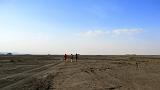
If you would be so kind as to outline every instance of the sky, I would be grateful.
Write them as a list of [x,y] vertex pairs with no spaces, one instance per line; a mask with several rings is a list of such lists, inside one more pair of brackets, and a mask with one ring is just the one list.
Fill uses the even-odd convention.
[[113,54],[117,55],[130,54],[159,55],[160,53],[160,0],[0,0],[0,52],[15,52],[21,54],[62,54],[66,53],[70,54],[72,53],[100,55],[108,54],[109,55]]

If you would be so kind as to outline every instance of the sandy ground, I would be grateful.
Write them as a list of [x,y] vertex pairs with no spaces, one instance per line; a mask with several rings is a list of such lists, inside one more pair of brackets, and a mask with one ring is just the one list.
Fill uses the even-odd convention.
[[[80,56],[78,62],[69,62],[71,61],[66,62],[62,61],[63,56],[58,56],[59,59],[55,58],[55,56],[49,56],[51,57],[45,56],[33,56],[26,60],[18,61],[14,62],[4,58],[2,59],[0,56],[0,90],[160,90],[160,84],[159,86],[160,80],[160,56],[103,56],[98,55],[98,56]],[[19,59],[21,58],[15,58],[15,60]],[[41,57],[41,59],[35,59],[38,58]],[[34,62],[33,60],[34,57]]]
[[[137,63],[134,61],[106,61],[102,60],[96,61],[98,60],[94,60],[90,61],[82,61],[71,63],[66,63],[58,68],[57,73],[58,73],[55,77],[53,81],[54,81],[54,89],[57,90],[160,90],[160,85],[159,87],[160,79],[160,68],[159,70],[160,65],[160,61],[145,61],[137,62]],[[138,67],[137,65],[138,62]]]

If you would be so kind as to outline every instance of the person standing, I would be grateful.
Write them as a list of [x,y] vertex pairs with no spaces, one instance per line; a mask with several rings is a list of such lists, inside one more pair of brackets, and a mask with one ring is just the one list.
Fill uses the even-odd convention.
[[73,54],[71,54],[71,63],[73,60]]
[[76,55],[76,63],[78,59],[78,54],[76,53],[75,57]]
[[67,60],[67,54],[65,54],[64,57],[65,63]]
[[139,66],[137,60],[136,63],[136,67],[138,70]]

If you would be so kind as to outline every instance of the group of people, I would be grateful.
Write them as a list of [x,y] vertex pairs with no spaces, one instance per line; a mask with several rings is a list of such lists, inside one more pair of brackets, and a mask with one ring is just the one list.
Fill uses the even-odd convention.
[[[64,60],[66,63],[69,59],[72,63],[73,62],[74,56],[73,54],[69,55],[65,54],[64,56]],[[75,60],[77,63],[78,58],[78,54],[76,52],[75,56]]]

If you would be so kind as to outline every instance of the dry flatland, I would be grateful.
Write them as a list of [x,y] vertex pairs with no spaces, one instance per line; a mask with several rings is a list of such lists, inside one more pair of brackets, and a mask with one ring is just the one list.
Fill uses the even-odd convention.
[[0,90],[160,90],[160,84],[159,86],[160,80],[160,56],[151,56],[122,55],[92,55],[80,55],[79,58],[78,62],[73,61],[73,62],[68,61],[66,62],[63,61],[63,56],[61,55],[44,55],[39,56],[25,55],[23,56],[0,56]]

